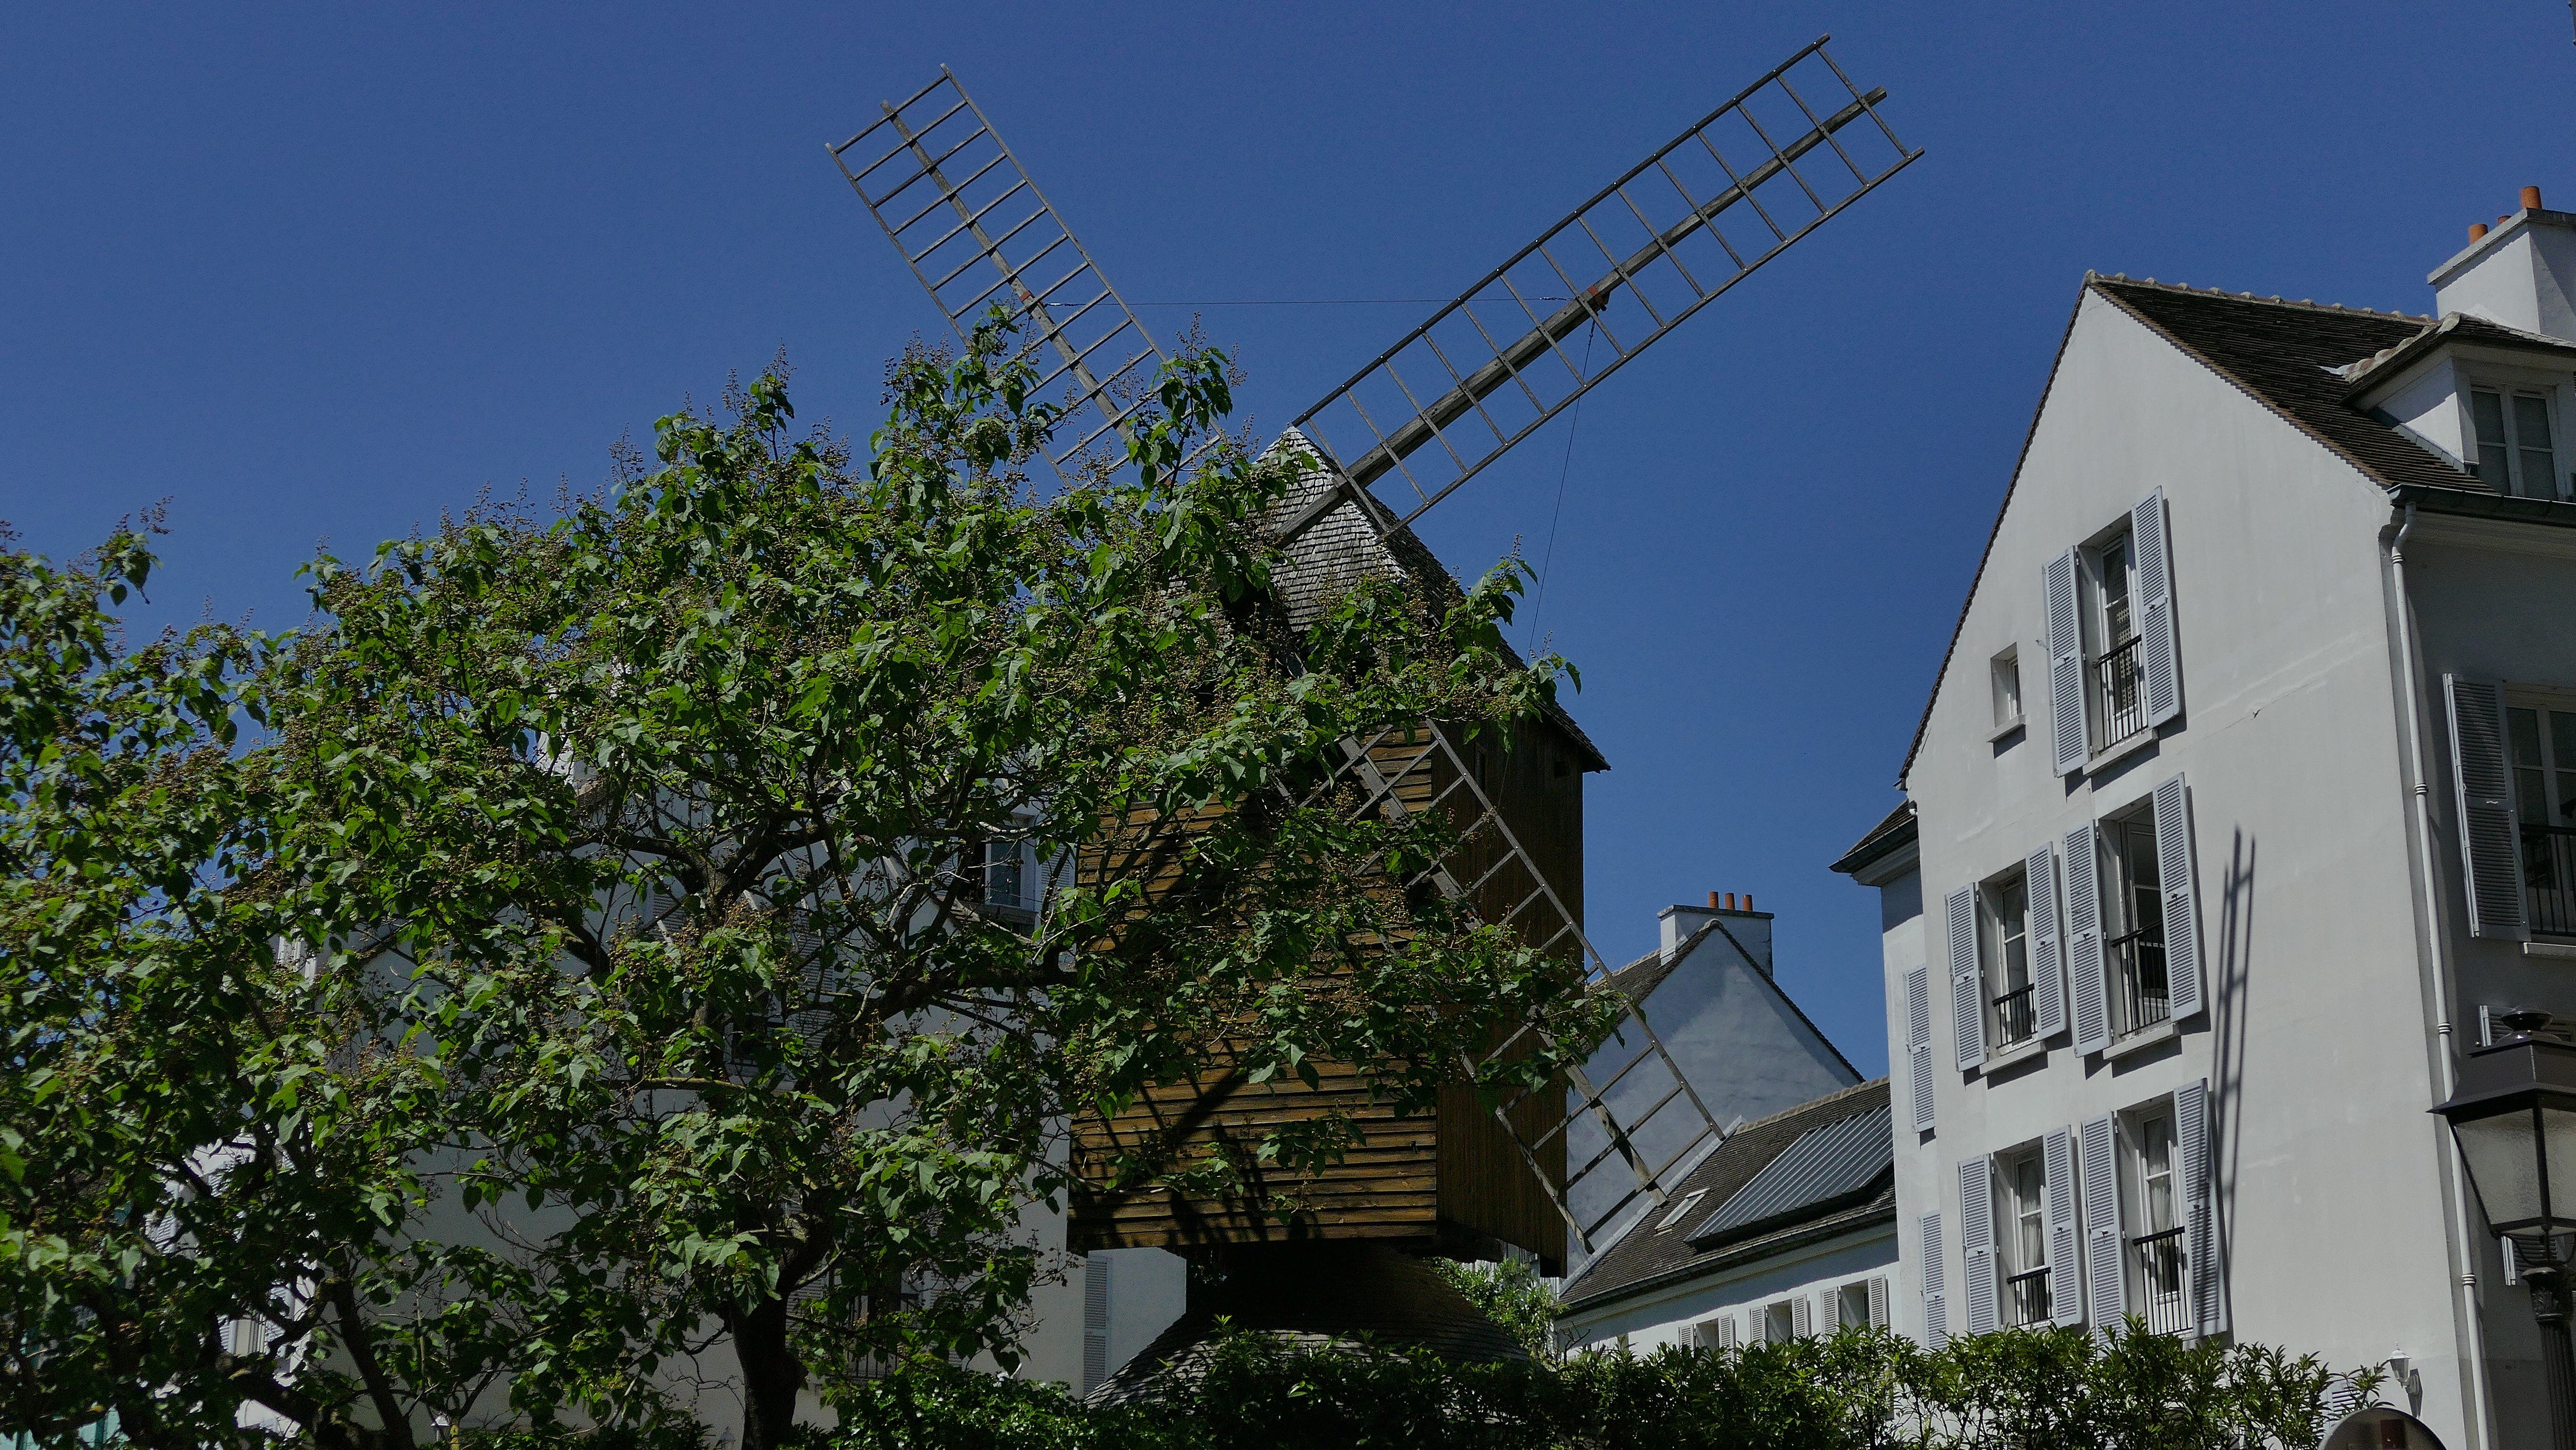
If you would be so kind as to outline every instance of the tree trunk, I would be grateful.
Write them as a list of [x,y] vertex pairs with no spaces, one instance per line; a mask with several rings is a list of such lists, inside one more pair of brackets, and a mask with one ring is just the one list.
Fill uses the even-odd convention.
[[728,1326],[742,1372],[744,1389],[743,1450],[776,1450],[793,1431],[798,1393],[806,1379],[803,1368],[787,1344],[788,1316],[784,1297],[770,1299],[749,1312],[730,1316]]

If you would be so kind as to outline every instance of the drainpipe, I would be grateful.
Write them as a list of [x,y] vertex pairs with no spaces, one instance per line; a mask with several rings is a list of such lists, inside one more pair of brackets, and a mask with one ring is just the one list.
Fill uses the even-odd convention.
[[[2456,1095],[2457,1061],[2450,967],[2441,921],[2433,819],[2421,713],[2423,687],[2402,550],[2416,522],[2416,506],[2409,501],[2387,547],[2394,588],[2395,621],[2417,845],[2418,913],[2423,925],[2422,949],[2436,1017],[2433,1070],[2440,1102]],[[2454,1255],[2453,1290],[2471,1446],[2487,1442],[2491,1423],[2477,1273],[2479,1266],[2470,1229],[2474,1213],[2456,1146],[2444,1138],[2440,1149],[2446,1188],[2444,1208]]]

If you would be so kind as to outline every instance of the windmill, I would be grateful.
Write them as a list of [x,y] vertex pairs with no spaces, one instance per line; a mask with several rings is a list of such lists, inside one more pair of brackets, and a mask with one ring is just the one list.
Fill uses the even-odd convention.
[[[1886,92],[1855,87],[1818,38],[1610,183],[1298,416],[1272,447],[1306,450],[1322,463],[1276,521],[1291,612],[1357,572],[1384,568],[1446,577],[1409,526],[1655,341],[1917,158],[1876,112]],[[1588,1253],[1621,1217],[1666,1199],[1668,1186],[1724,1134],[1641,1010],[1632,1006],[1594,1075],[1488,1107],[1464,1092],[1428,1122],[1370,1115],[1363,1083],[1327,1076],[1319,1089],[1284,1080],[1232,1099],[1192,1084],[1148,1096],[1128,1118],[1076,1136],[1076,1167],[1109,1160],[1126,1134],[1224,1135],[1229,1125],[1330,1103],[1356,1113],[1372,1146],[1300,1192],[1312,1204],[1298,1237],[1525,1248],[1552,1269],[1570,1238]],[[1043,361],[1041,390],[1069,395],[1050,459],[1067,474],[1114,443],[1147,396],[1163,353],[952,73],[942,75],[831,151],[843,174],[961,338],[995,305],[1010,313]],[[1371,812],[1440,811],[1459,843],[1424,881],[1543,951],[1578,956],[1597,985],[1609,972],[1581,928],[1580,770],[1600,762],[1571,720],[1558,715],[1503,769],[1435,722],[1341,744],[1321,789],[1347,790]],[[1151,1245],[1189,1251],[1275,1241],[1283,1229],[1247,1205],[1103,1192],[1077,1198],[1067,1232],[1072,1249]],[[1526,1050],[1528,1026],[1491,1050]]]

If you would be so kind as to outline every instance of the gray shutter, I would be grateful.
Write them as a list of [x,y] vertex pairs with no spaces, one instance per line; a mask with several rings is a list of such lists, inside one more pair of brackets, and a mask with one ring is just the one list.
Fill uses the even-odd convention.
[[1961,888],[1946,899],[1947,938],[1954,999],[1954,1037],[1956,1066],[1963,1071],[1981,1065],[1986,1055],[1983,1027],[1983,994],[1977,958],[1976,914],[1973,888]]
[[2195,891],[2189,799],[2184,776],[2179,774],[2158,786],[2153,793],[2158,868],[2163,900],[2163,934],[2171,1018],[2178,1023],[2202,1011],[2205,1004]]
[[1889,1280],[1883,1276],[1869,1278],[1867,1288],[1869,1324],[1873,1329],[1886,1329],[1890,1324],[1889,1301]]
[[1723,1350],[1731,1350],[1737,1346],[1737,1329],[1735,1316],[1731,1310],[1718,1316],[1707,1326],[1713,1331],[1712,1337],[1708,1342],[1712,1347]]
[[2087,1286],[2091,1319],[2098,1338],[2122,1326],[2126,1315],[2124,1243],[2119,1214],[2115,1118],[2107,1115],[2085,1121],[2080,1129],[2083,1179],[2083,1228],[2087,1243]]
[[2046,1184],[2049,1283],[2054,1322],[2062,1326],[2080,1326],[2083,1316],[2077,1210],[2077,1182],[2074,1135],[2063,1127],[2046,1134],[2043,1149]]
[[2030,924],[2030,964],[2033,982],[2034,1034],[2043,1041],[2066,1029],[2067,1018],[2054,847],[2042,844],[2025,862],[2025,878]]
[[1084,1394],[1104,1383],[1109,1376],[1108,1345],[1110,1322],[1110,1262],[1097,1255],[1086,1256],[1084,1273],[1083,1361]]
[[2141,682],[2150,727],[2176,717],[2181,711],[2177,643],[2169,549],[2164,502],[2159,489],[2137,505],[2132,512],[2132,548],[2141,601],[2139,611]]
[[2217,1246],[2217,1224],[2212,1176],[2210,1096],[2205,1078],[2185,1084],[2175,1093],[2175,1121],[2187,1197],[2187,1239],[2192,1301],[2199,1331],[2205,1335],[2226,1328],[2225,1299]]
[[2471,935],[2527,941],[2529,935],[2523,897],[2518,828],[2506,744],[2504,707],[2498,685],[2448,674],[2443,676],[2448,706],[2455,796],[2464,861]]
[[1932,1130],[1935,1125],[1935,1087],[1930,1045],[1931,1025],[1927,967],[1917,967],[1906,977],[1907,1046],[1912,1075],[1911,1103],[1914,1127],[1918,1132]]
[[2101,926],[2099,857],[2094,823],[2085,822],[2068,833],[2064,846],[2066,922],[2065,953],[2073,1003],[2074,1044],[2079,1052],[2098,1052],[2108,1048],[2110,1037],[2105,953]]
[[[1838,1326],[1837,1294],[1833,1289],[1816,1291],[1812,1319],[1798,1330],[1802,1338],[1811,1332],[1818,1336],[1830,1335]],[[1807,1318],[1807,1301],[1802,1298],[1797,1303],[1802,1318]]]
[[2046,648],[2049,658],[2047,688],[2056,774],[2063,776],[2080,771],[2089,753],[2082,634],[2078,618],[2078,560],[2071,549],[2044,565],[2043,588],[2046,612]]
[[1962,1209],[1960,1235],[1963,1248],[1963,1291],[1966,1296],[1966,1331],[1970,1336],[1995,1332],[1999,1319],[1996,1275],[1991,1158],[1982,1156],[1960,1163],[1959,1174]]
[[1926,1348],[1938,1349],[1946,1344],[1948,1337],[1946,1322],[1946,1270],[1940,1212],[1922,1215],[1920,1226],[1919,1263],[1923,1298],[1924,1330],[1922,1342]]

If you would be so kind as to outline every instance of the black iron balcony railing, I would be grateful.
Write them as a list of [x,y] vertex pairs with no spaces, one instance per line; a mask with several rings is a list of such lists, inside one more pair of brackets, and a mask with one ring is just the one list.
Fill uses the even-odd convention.
[[2141,684],[2139,651],[2142,637],[2132,636],[2103,653],[2095,662],[2103,747],[2118,742],[2147,728]]
[[1994,1003],[1997,1026],[1997,1048],[2009,1047],[2027,1039],[2033,1034],[2035,1023],[2033,986],[2025,986],[1996,997]]
[[2049,1267],[2043,1266],[2011,1276],[2005,1281],[2004,1310],[2005,1327],[2029,1327],[2048,1323],[2054,1318]]
[[2182,1334],[2194,1327],[2188,1308],[2185,1228],[2178,1227],[2130,1239],[2129,1246],[2137,1300],[2131,1307],[2150,1333]]
[[2105,944],[2117,976],[2120,1016],[2115,1023],[2115,1034],[2126,1035],[2160,1024],[2171,1015],[2165,952],[2160,930],[2142,928],[2110,940]]
[[2526,823],[2521,827],[2527,911],[2530,931],[2551,935],[2576,935],[2576,827]]

